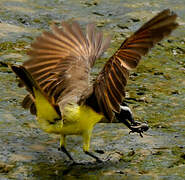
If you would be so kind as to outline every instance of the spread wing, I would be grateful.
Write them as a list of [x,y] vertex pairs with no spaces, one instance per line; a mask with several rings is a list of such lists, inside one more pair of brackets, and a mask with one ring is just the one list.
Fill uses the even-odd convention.
[[[102,32],[96,32],[94,24],[88,24],[86,28],[86,34],[84,34],[78,23],[74,22],[71,24],[64,22],[62,24],[62,29],[58,28],[55,24],[52,24],[52,32],[45,32],[39,37],[36,40],[31,46],[31,50],[27,53],[31,58],[22,65],[30,72],[30,73],[34,79],[49,98],[53,101],[57,103],[62,101],[63,105],[72,99],[78,100],[78,96],[87,88],[89,79],[89,72],[91,68],[94,64],[96,59],[106,50],[109,44],[110,38],[103,40]],[[36,111],[34,103],[34,97],[29,93],[24,99],[22,103],[24,108],[30,108],[31,114],[36,114]]]
[[176,14],[167,9],[161,12],[145,24],[131,36],[124,41],[116,52],[107,62],[102,70],[99,74],[94,84],[93,88],[94,88],[93,92],[90,97],[86,99],[86,103],[90,105],[94,109],[98,112],[103,113],[108,120],[112,121],[114,114],[113,112],[120,112],[120,105],[122,102],[125,95],[125,88],[129,75],[129,71],[137,66],[142,56],[147,54],[148,51],[157,43],[172,32],[178,25],[175,21],[177,17]]

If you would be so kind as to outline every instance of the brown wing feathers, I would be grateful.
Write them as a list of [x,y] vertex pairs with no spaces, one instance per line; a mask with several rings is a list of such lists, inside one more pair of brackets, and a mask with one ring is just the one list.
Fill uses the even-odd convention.
[[[149,50],[151,48],[158,42],[171,33],[178,25],[175,21],[177,17],[177,15],[168,9],[163,11],[149,21],[145,24],[137,31],[130,37],[125,40],[117,51],[108,61],[98,76],[94,84],[94,92],[93,97],[95,97],[99,108],[99,110],[95,109],[101,112],[105,115],[108,120],[112,121],[114,116],[113,111],[118,112],[120,111],[119,107],[122,102],[125,95],[125,87],[127,83],[127,80],[129,76],[129,71],[137,66],[142,56],[146,54]],[[87,99],[87,104],[91,104],[93,103],[91,98]]]
[[[108,47],[110,39],[108,38],[103,41],[103,35],[95,30],[95,26],[92,24],[87,25],[86,34],[84,34],[80,27],[78,23],[74,22],[71,24],[64,22],[62,24],[62,29],[58,28],[55,24],[52,24],[52,32],[45,32],[40,35],[36,40],[31,46],[31,50],[27,53],[31,58],[22,65],[31,73],[32,77],[36,80],[38,84],[47,95],[54,98],[55,102],[58,102],[60,97],[66,93],[73,90],[76,86],[71,84],[73,83],[78,87],[78,83],[83,86],[81,91],[87,87],[84,86],[88,85],[88,77],[90,68],[93,66],[95,61],[103,52]],[[34,99],[31,94],[26,96],[22,103],[24,108],[30,108],[31,112],[35,115]],[[85,81],[81,83],[80,81]]]
[[[52,32],[45,32],[39,37],[36,40],[31,46],[31,50],[29,52],[30,59],[23,64],[23,65],[30,73],[47,96],[54,100],[55,103],[61,101],[63,97],[66,97],[63,101],[70,101],[70,97],[66,95],[73,95],[84,92],[84,90],[88,89],[88,80],[89,72],[96,60],[107,48],[110,42],[110,38],[103,39],[102,32],[96,32],[94,24],[88,24],[86,28],[86,34],[83,33],[78,23],[74,22],[71,25],[63,21],[62,26],[62,30],[53,24],[52,27]],[[87,99],[83,97],[86,103],[98,112],[103,113],[108,120],[112,121],[115,112],[120,112],[120,104],[121,104],[125,95],[125,88],[129,75],[129,71],[137,66],[142,56],[146,54],[154,45],[172,32],[178,25],[175,21],[178,16],[168,9],[163,11],[146,23],[130,37],[124,41],[116,52],[107,62],[102,70],[97,77],[95,82],[93,85],[93,92],[85,93],[89,95]],[[25,97],[22,104],[24,108],[30,108],[30,110],[34,115],[36,112],[34,102],[34,97],[30,94]]]

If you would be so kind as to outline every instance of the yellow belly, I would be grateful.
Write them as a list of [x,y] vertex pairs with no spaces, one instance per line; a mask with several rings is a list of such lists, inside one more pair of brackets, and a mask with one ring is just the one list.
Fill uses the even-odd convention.
[[62,113],[62,119],[57,121],[54,120],[60,118],[53,106],[49,103],[45,96],[38,90],[34,89],[35,99],[35,103],[37,111],[37,120],[40,126],[40,128],[44,130],[45,132],[59,134],[64,135],[79,134],[83,134],[84,132],[91,131],[95,124],[100,121],[103,117],[103,115],[97,113],[89,107],[84,105],[82,106],[76,105],[78,104],[69,105],[65,107]]
[[61,134],[65,135],[74,134],[81,134],[84,132],[92,129],[96,123],[100,121],[103,117],[103,115],[97,113],[89,107],[88,106],[84,106],[72,105],[73,106],[66,107],[64,111],[64,120],[63,127],[61,130]]

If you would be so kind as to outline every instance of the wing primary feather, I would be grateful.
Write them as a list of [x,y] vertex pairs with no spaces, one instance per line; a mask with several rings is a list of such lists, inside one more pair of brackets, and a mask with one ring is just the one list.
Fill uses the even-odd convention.
[[108,79],[107,83],[108,85],[111,89],[118,103],[121,103],[122,101],[122,94],[116,86],[115,82],[114,82],[110,73],[108,75]]
[[83,48],[85,52],[85,54],[89,54],[88,49],[88,45],[87,40],[84,35],[84,34],[79,25],[77,22],[73,22],[72,25],[72,29],[75,35],[78,39],[78,41],[82,44],[84,48]]
[[104,84],[106,84],[106,93],[105,93],[108,98],[107,97],[108,101],[110,101],[111,106],[114,111],[118,113],[120,111],[120,107],[118,101],[117,102],[115,95],[114,97],[113,89],[112,90],[108,83],[108,78],[106,75],[105,78]]
[[125,87],[127,83],[127,80],[129,76],[128,70],[123,67],[119,67],[122,66],[118,63],[116,62],[118,61],[114,61],[113,64],[113,66],[117,74],[119,75],[120,79],[124,85]]
[[107,112],[104,106],[104,103],[102,101],[102,94],[99,88],[101,87],[98,86],[95,90],[96,98],[100,109],[102,113],[104,113],[107,118],[108,116]]
[[62,26],[64,30],[65,34],[66,32],[66,37],[68,34],[68,38],[74,43],[76,48],[78,47],[78,50],[80,54],[85,54],[86,52],[84,50],[83,44],[79,41],[78,37],[76,37],[75,33],[74,33],[72,28],[71,25],[67,24],[69,23],[63,22],[62,21]]
[[52,44],[57,47],[57,46],[61,48],[61,51],[64,50],[68,52],[69,55],[72,51],[74,54],[74,55],[79,56],[80,53],[81,55],[81,53],[77,47],[77,46],[65,33],[61,31],[59,36],[56,32],[55,35],[49,32],[44,32],[42,36],[44,36],[40,38],[40,41],[42,41],[42,43],[48,43]]
[[104,86],[103,88],[104,84],[101,80],[100,84],[99,88],[100,86],[99,92],[101,96],[100,97],[102,101],[102,105],[104,109],[105,112],[104,113],[106,114],[106,118],[114,116],[113,115],[113,113],[111,109],[110,104],[107,104],[111,102],[108,101],[107,103],[105,96],[104,92],[105,94]]
[[117,88],[121,93],[123,91],[124,87],[124,85],[117,74],[114,68],[111,68],[110,75],[111,73],[112,80],[114,81],[114,85],[115,83]]

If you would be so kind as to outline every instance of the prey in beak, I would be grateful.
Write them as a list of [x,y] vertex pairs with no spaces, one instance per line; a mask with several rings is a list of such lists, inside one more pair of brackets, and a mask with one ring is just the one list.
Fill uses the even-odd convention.
[[140,136],[143,137],[142,133],[147,131],[149,128],[149,127],[146,123],[142,123],[134,120],[132,111],[131,110],[126,103],[122,103],[121,107],[120,105],[121,110],[120,113],[115,113],[115,116],[118,121],[118,122],[123,123],[131,130],[129,133],[129,134],[132,133],[139,133]]

